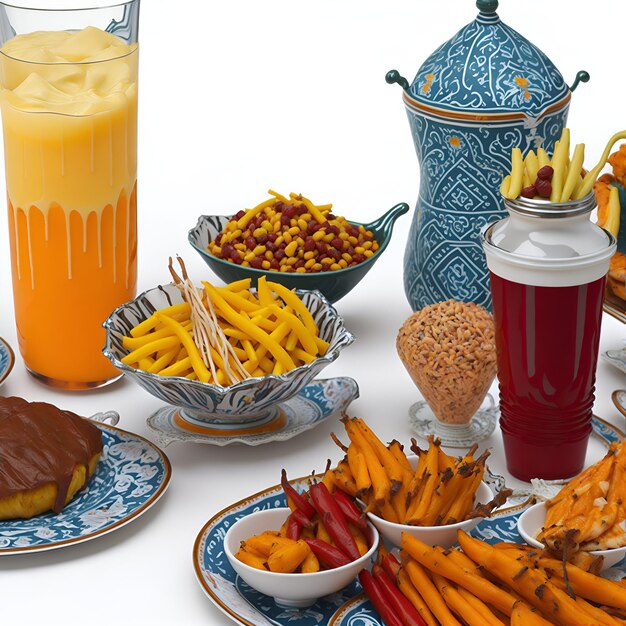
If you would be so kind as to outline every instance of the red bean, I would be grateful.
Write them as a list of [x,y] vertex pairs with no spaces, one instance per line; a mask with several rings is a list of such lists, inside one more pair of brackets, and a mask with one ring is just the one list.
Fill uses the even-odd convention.
[[331,246],[336,249],[338,250],[342,250],[343,248],[343,243],[344,243],[342,239],[338,237],[335,237],[331,242]]
[[311,237],[307,237],[304,241],[303,248],[305,252],[307,252],[312,251],[316,249],[316,244],[315,240]]
[[236,213],[235,218],[237,220],[241,219],[245,214],[245,211],[243,210],[241,210]]
[[537,195],[537,191],[535,187],[535,185],[531,185],[522,189],[521,194],[522,197],[527,198],[534,198],[535,195]]
[[250,260],[250,266],[254,268],[255,269],[262,269],[262,265],[264,258],[259,256],[255,256],[254,258]]
[[544,166],[538,170],[537,175],[538,179],[547,180],[551,180],[554,173],[554,169],[549,165]]
[[327,255],[333,259],[335,261],[339,261],[342,257],[341,252],[335,248],[332,248],[328,250]]
[[[286,205],[282,210],[282,216],[284,217],[288,217],[289,219],[290,220],[296,216],[298,212],[297,208],[293,205],[291,203],[290,205]],[[281,222],[283,221],[281,217]]]
[[256,241],[253,236],[250,236],[246,237],[244,242],[246,246],[249,250],[253,250],[256,246],[257,245]]
[[536,182],[535,181],[535,186],[537,193],[540,197],[546,198],[550,198],[552,191],[552,186],[550,180],[540,179],[538,178]]

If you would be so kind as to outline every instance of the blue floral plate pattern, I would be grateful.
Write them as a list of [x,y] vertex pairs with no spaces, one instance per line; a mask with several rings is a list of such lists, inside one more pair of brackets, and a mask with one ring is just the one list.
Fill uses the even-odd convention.
[[[0,521],[0,556],[43,551],[60,548],[90,540],[116,530],[138,517],[158,501],[165,491],[171,478],[171,465],[165,454],[150,442],[139,436],[111,426],[98,423],[103,439],[103,451],[95,473],[88,485],[58,514],[48,513],[25,520],[14,520]],[[113,419],[116,423],[118,417],[116,413],[110,412],[92,416],[93,420]]]
[[4,339],[0,338],[0,384],[7,378],[13,367],[15,360],[13,351],[9,345]]
[[[201,586],[212,602],[238,625],[251,626],[380,626],[384,624],[361,591],[359,584],[354,582],[339,592],[321,599],[307,609],[288,609],[277,606],[272,599],[252,589],[235,574],[223,551],[223,539],[227,530],[238,519],[254,511],[287,506],[281,486],[277,485],[239,501],[213,516],[205,525],[196,538],[192,556],[196,575]],[[518,505],[507,509],[491,519],[486,519],[479,524],[472,534],[490,543],[501,541],[523,542],[517,531],[517,518],[526,505]],[[593,418],[594,434],[609,443],[624,436],[604,420]],[[622,562],[619,567],[608,571],[617,579],[626,574],[626,563]],[[304,489],[308,478],[291,480],[298,490]]]
[[222,446],[233,444],[242,444],[254,446],[276,441],[284,441],[315,427],[332,416],[344,413],[351,402],[359,396],[358,385],[354,379],[347,377],[339,377],[326,379],[314,380],[303,388],[296,396],[277,405],[267,417],[242,425],[211,427],[176,407],[163,407],[148,418],[147,424],[159,444],[164,447],[175,441],[199,443]]

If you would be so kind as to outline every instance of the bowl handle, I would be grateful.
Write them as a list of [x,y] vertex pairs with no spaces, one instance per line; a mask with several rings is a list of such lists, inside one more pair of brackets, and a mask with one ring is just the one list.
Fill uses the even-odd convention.
[[119,414],[115,411],[107,411],[105,412],[99,412],[90,416],[89,419],[100,423],[109,423],[114,426],[118,424],[120,418]]
[[580,83],[587,83],[590,79],[590,74],[586,71],[582,70],[577,73],[574,81],[570,88],[570,91],[573,92]]
[[392,228],[397,218],[406,213],[409,209],[409,205],[405,203],[398,203],[380,217],[373,221],[363,225],[366,230],[386,231]]
[[409,83],[407,79],[400,75],[398,71],[394,69],[387,72],[385,79],[388,84],[392,84],[396,83],[400,85],[404,90],[409,90]]

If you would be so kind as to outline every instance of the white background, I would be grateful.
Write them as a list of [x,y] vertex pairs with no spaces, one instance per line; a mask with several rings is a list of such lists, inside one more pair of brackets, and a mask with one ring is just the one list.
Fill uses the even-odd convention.
[[[400,200],[414,205],[419,185],[418,166],[398,86],[384,83],[385,72],[394,67],[410,80],[427,56],[477,14],[472,0],[316,0],[268,0],[178,1],[143,0],[140,22],[139,249],[139,291],[169,280],[166,257],[180,252],[196,280],[213,277],[187,242],[187,232],[202,213],[230,214],[264,200],[267,189],[301,192],[320,203],[333,202],[335,212],[357,221],[369,221]],[[340,458],[328,432],[342,428],[334,421],[289,441],[252,448],[173,444],[166,449],[174,470],[169,491],[156,507],[125,528],[87,544],[47,553],[0,558],[0,604],[3,623],[90,624],[225,624],[230,623],[203,594],[192,569],[191,554],[194,539],[206,520],[227,505],[278,481],[283,466],[292,477],[323,469],[327,457]],[[587,165],[594,165],[610,135],[626,126],[623,33],[626,11],[623,0],[588,3],[560,0],[502,0],[500,17],[544,50],[571,84],[578,69],[587,69],[593,78],[573,94],[569,119],[573,142],[587,143]],[[410,311],[402,286],[402,259],[411,213],[398,220],[392,243],[370,274],[337,307],[358,339],[323,375],[347,375],[357,379],[362,396],[351,405],[351,413],[364,417],[383,439],[410,440],[406,409],[420,397],[395,353],[395,335]],[[27,375],[20,358],[1,393],[50,402],[86,415],[111,408],[121,413],[121,427],[147,437],[146,418],[162,404],[128,381],[91,393],[57,393],[38,384]],[[12,304],[6,216],[0,213],[0,334],[16,347]],[[626,386],[623,375],[602,361],[598,367],[597,414],[624,428],[623,420],[608,399],[611,390]],[[625,327],[605,316],[601,349],[622,347]],[[484,444],[493,447],[492,469],[504,472],[498,433]]]

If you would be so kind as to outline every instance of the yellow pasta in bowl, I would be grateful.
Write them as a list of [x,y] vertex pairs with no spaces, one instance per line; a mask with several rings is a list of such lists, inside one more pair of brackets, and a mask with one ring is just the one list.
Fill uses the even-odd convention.
[[270,407],[294,396],[324,368],[338,357],[341,349],[354,341],[354,337],[344,326],[342,318],[319,292],[295,292],[263,278],[253,290],[248,279],[220,287],[205,281],[199,286],[192,284],[184,270],[182,279],[170,268],[175,278],[173,283],[148,290],[132,301],[117,308],[105,322],[106,342],[103,352],[125,375],[157,397],[173,405],[185,408],[199,419],[234,421],[260,416]]

